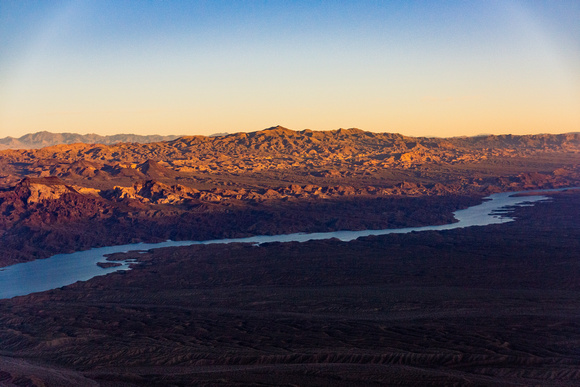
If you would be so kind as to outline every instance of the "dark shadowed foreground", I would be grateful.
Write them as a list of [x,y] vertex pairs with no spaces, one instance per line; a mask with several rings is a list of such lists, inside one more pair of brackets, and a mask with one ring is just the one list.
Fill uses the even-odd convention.
[[159,250],[136,255],[142,263],[134,271],[97,278],[54,291],[0,301],[0,385],[100,385],[104,386],[281,385],[349,386],[354,385],[460,385],[543,386],[580,385],[580,192],[553,194],[554,200],[515,210],[519,220],[508,224],[445,231],[371,237],[353,242],[325,241],[261,245],[196,246]]

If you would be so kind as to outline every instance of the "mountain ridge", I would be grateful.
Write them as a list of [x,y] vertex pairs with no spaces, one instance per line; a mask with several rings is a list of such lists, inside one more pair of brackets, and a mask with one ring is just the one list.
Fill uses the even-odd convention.
[[207,136],[203,135],[154,135],[120,134],[102,136],[97,134],[59,133],[44,131],[26,134],[18,138],[8,136],[0,139],[0,150],[13,149],[39,149],[58,145],[89,144],[113,145],[124,143],[146,144],[151,143],[179,141],[189,143],[202,143],[209,142],[217,144],[237,142],[252,144],[279,139],[295,139],[299,136],[311,140],[307,142],[353,140],[365,141],[365,143],[390,140],[399,140],[411,142],[415,139],[419,139],[421,144],[439,145],[482,149],[491,147],[514,148],[523,146],[539,148],[556,144],[560,142],[580,141],[580,132],[573,132],[557,134],[539,134],[519,135],[505,134],[497,135],[489,134],[470,136],[442,137],[408,136],[399,133],[383,132],[371,132],[356,128],[330,130],[324,131],[307,129],[299,130],[293,130],[279,125],[256,131],[231,133],[218,133]]
[[302,231],[317,232],[347,229],[407,227],[453,221],[452,212],[493,192],[580,186],[580,133],[516,136],[478,136],[471,138],[443,138],[411,137],[393,133],[374,133],[352,128],[329,131],[293,130],[277,126],[263,130],[216,136],[185,136],[166,141],[147,143],[86,144],[82,143],[55,145],[38,149],[13,149],[0,151],[0,240],[3,249],[0,266],[58,253],[103,245],[162,239],[217,239],[225,237],[288,233]]
[[102,136],[97,134],[59,133],[54,133],[46,131],[39,131],[41,132],[29,133],[17,138],[9,136],[0,139],[0,150],[5,149],[36,149],[55,145],[81,143],[111,145],[118,143],[145,143],[167,141],[180,137],[176,135],[149,135],[127,134],[119,134]]

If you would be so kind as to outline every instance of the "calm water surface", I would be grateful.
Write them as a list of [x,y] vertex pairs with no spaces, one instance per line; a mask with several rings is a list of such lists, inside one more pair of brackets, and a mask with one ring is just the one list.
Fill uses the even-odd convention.
[[[430,226],[379,230],[345,231],[314,233],[302,233],[200,241],[169,241],[158,243],[141,243],[103,247],[67,254],[60,254],[47,258],[0,268],[0,300],[61,287],[79,281],[85,281],[98,276],[121,270],[130,270],[131,260],[119,261],[121,266],[106,268],[97,267],[98,262],[106,262],[105,255],[123,252],[145,250],[156,248],[186,246],[198,244],[252,243],[257,244],[272,242],[301,242],[334,238],[344,241],[350,241],[364,236],[432,230],[446,230],[474,226],[483,226],[514,221],[507,214],[510,207],[532,204],[549,198],[539,195],[517,197],[515,192],[492,194],[481,204],[462,210],[455,211],[454,215],[458,222],[450,224]],[[555,190],[540,190],[533,193],[539,193]]]

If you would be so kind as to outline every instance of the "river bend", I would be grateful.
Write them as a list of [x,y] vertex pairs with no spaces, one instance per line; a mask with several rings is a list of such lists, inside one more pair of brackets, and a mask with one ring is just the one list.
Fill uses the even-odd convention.
[[67,254],[60,254],[47,258],[0,268],[0,299],[4,299],[57,288],[79,281],[85,281],[97,276],[108,274],[120,270],[130,270],[131,260],[120,261],[122,266],[103,268],[96,264],[100,262],[106,262],[106,255],[116,253],[132,251],[144,251],[155,248],[186,246],[200,244],[250,243],[258,244],[272,242],[300,242],[336,238],[343,241],[349,241],[365,236],[415,232],[431,230],[447,230],[475,226],[483,226],[514,221],[508,214],[510,209],[516,206],[529,205],[549,198],[539,193],[555,190],[537,190],[538,195],[515,196],[518,192],[492,194],[480,204],[453,213],[458,222],[443,225],[377,230],[344,231],[313,233],[301,233],[201,241],[169,241],[157,243],[141,243],[103,247]]

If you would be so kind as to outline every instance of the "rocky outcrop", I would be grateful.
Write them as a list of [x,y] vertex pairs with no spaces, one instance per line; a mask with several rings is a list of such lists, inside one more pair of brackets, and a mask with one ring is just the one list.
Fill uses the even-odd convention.
[[86,192],[81,193],[71,186],[67,185],[61,180],[55,177],[48,178],[25,178],[12,188],[5,191],[0,191],[0,235],[17,225],[25,227],[40,227],[60,223],[68,223],[90,218],[105,216],[106,213],[112,213],[112,208],[97,194],[101,192],[80,187]]
[[196,194],[199,198],[200,191],[179,185],[170,186],[153,180],[135,182],[131,187],[116,186],[112,190],[101,193],[105,197],[115,200],[131,199],[140,201],[144,203],[167,204],[180,204],[188,199],[192,199]]
[[179,173],[169,168],[162,166],[159,162],[149,159],[135,168],[146,176],[150,178],[156,179],[163,178],[175,178],[179,176]]
[[49,200],[55,200],[60,198],[67,193],[78,193],[75,189],[67,185],[62,181],[55,177],[50,177],[46,178],[24,178],[14,189],[14,191],[21,200],[27,204],[34,204]]

